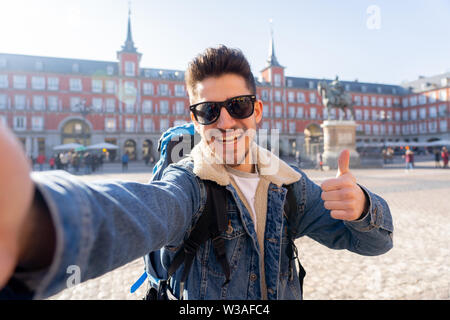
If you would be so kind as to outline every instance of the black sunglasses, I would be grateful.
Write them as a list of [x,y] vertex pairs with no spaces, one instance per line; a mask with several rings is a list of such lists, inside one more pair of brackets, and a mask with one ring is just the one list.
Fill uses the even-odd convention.
[[203,125],[208,125],[213,123],[218,120],[222,107],[225,107],[228,112],[233,118],[240,119],[244,119],[252,115],[254,111],[254,104],[256,100],[256,95],[243,95],[231,98],[221,102],[203,102],[196,104],[190,106],[190,110],[194,115],[197,122]]

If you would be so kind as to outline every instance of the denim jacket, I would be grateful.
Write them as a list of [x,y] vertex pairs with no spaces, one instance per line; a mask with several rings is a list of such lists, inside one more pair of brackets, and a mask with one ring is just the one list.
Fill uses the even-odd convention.
[[[56,233],[56,247],[52,263],[47,269],[32,273],[16,273],[12,276],[24,283],[34,292],[33,299],[40,299],[51,296],[66,288],[73,266],[79,269],[82,282],[102,275],[150,252],[164,248],[161,263],[166,266],[187,235],[202,211],[206,201],[206,191],[199,179],[207,178],[226,186],[227,192],[229,228],[221,235],[226,241],[226,252],[231,270],[230,282],[224,286],[225,276],[220,265],[217,261],[209,241],[198,250],[183,291],[183,299],[262,299],[260,260],[261,254],[253,222],[250,214],[239,197],[235,188],[230,184],[217,164],[208,164],[197,156],[202,153],[194,148],[193,156],[168,167],[160,180],[145,184],[133,182],[114,181],[85,183],[64,172],[33,173],[32,178],[46,203],[53,221]],[[298,213],[302,215],[297,228],[296,238],[307,236],[332,249],[346,249],[362,255],[378,255],[387,252],[393,245],[393,222],[388,205],[382,198],[362,187],[369,201],[369,209],[360,220],[350,222],[333,219],[325,208],[321,196],[321,188],[310,180],[301,170],[292,168],[267,151],[263,162],[259,160],[258,166],[276,167],[264,173],[270,180],[267,197],[267,212],[264,239],[264,264],[268,299],[301,299],[301,291],[297,275],[293,279],[288,276],[289,261],[285,251],[288,244],[285,218],[282,212],[287,191],[283,185],[293,183]],[[179,286],[176,280],[180,270],[174,278],[174,295],[180,297]]]

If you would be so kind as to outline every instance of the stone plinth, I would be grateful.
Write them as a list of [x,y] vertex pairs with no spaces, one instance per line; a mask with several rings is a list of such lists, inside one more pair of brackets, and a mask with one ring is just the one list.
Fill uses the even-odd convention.
[[323,128],[324,138],[324,152],[322,156],[324,167],[330,169],[337,169],[338,165],[338,159],[340,152],[344,149],[348,149],[350,153],[350,168],[360,167],[360,158],[358,153],[356,150],[356,128],[357,124],[353,121],[329,120],[325,120],[321,126]]

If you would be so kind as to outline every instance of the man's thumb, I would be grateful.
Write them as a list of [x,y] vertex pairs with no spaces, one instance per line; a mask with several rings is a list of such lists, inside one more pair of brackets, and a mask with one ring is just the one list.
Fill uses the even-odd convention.
[[338,170],[336,178],[337,177],[338,177],[348,172],[349,172],[350,154],[348,150],[346,149],[344,149],[340,154],[338,160]]

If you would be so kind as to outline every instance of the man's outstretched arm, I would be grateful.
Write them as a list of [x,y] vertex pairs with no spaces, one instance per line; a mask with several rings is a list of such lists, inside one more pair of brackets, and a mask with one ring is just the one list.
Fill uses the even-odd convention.
[[[7,147],[13,149],[16,154],[1,159],[2,164],[16,161],[18,157],[23,157],[22,174],[18,186],[12,187],[2,182],[13,179],[6,170],[0,170],[0,190],[7,195],[0,198],[0,224],[1,286],[5,285],[11,278],[19,280],[34,292],[34,298],[39,299],[52,295],[66,288],[73,271],[78,269],[81,282],[97,277],[167,244],[172,245],[181,243],[185,232],[191,222],[193,213],[198,212],[200,205],[200,188],[196,178],[186,170],[173,168],[165,171],[162,181],[149,184],[125,182],[85,183],[65,172],[30,173],[28,163],[19,144],[5,144],[5,136],[10,133],[3,130],[0,136],[0,148]],[[28,187],[27,201],[24,200],[24,185]],[[32,198],[36,187],[36,198]]]

